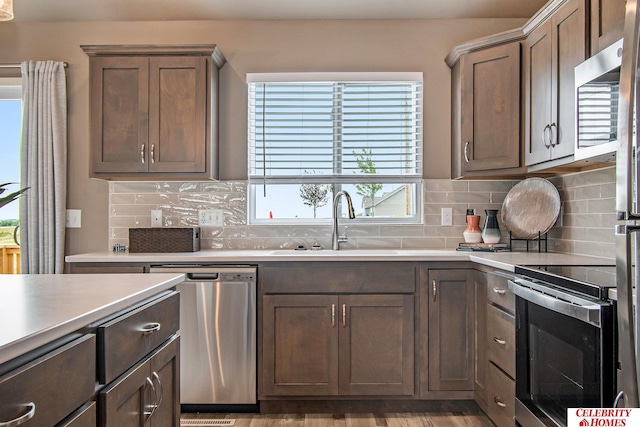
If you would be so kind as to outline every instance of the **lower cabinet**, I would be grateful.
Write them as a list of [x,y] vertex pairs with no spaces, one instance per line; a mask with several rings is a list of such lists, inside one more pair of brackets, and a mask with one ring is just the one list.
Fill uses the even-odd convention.
[[484,347],[484,352],[478,352],[476,363],[476,390],[475,397],[477,402],[485,411],[497,427],[513,427],[515,416],[515,321],[514,315],[515,305],[515,296],[508,288],[509,273],[505,272],[498,272],[486,267],[476,273],[476,289],[484,288],[486,292],[483,307],[479,303],[476,310],[483,310],[482,316],[477,317],[483,319],[482,323],[477,323],[477,348]]
[[[39,357],[5,374],[0,377],[0,426],[17,426],[22,424],[36,426],[54,426],[62,421],[92,399],[95,391],[96,341],[95,334],[86,334]],[[63,421],[63,425],[73,425]]]
[[313,295],[265,295],[263,299],[263,393],[267,396],[336,396],[340,395],[379,396],[412,396],[414,392],[414,295]]
[[143,304],[105,322],[97,326],[98,346],[98,365],[97,374],[98,382],[105,385],[98,393],[98,425],[103,427],[178,426],[180,415],[179,337],[179,292],[168,291]]
[[421,396],[469,399],[473,398],[474,382],[474,352],[475,318],[473,269],[430,269],[428,273],[428,280],[421,285],[421,301],[425,301],[421,307],[421,316],[428,312],[428,318],[421,321],[421,325],[427,332],[427,355],[428,375],[425,382],[423,377]]
[[98,401],[100,409],[100,426],[132,427],[147,426],[179,426],[180,409],[179,402],[179,336],[174,336],[163,345],[103,389],[98,396]]

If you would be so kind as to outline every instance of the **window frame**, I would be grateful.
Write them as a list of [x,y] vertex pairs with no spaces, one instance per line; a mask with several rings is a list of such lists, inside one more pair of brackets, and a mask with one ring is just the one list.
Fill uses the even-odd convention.
[[[256,218],[256,210],[259,187],[280,184],[300,185],[305,183],[332,184],[328,205],[332,205],[335,194],[349,184],[381,183],[386,184],[408,184],[412,186],[412,205],[413,217],[368,217],[360,216],[351,221],[357,224],[423,224],[423,205],[422,201],[423,183],[423,141],[424,113],[423,74],[419,72],[381,72],[378,73],[247,73],[248,107],[247,140],[248,154],[247,158],[248,176],[247,201],[248,205],[247,214],[248,224],[259,225],[320,225],[330,223],[332,218]],[[251,111],[251,84],[270,83],[348,83],[350,82],[389,83],[408,82],[419,82],[420,86],[418,138],[415,147],[418,151],[415,163],[416,175],[402,175],[376,174],[369,177],[362,174],[351,176],[333,174],[301,176],[302,175],[262,177],[256,183],[256,178],[252,179],[253,166],[252,137],[255,132],[252,126],[253,118]],[[340,217],[343,206],[339,206]]]

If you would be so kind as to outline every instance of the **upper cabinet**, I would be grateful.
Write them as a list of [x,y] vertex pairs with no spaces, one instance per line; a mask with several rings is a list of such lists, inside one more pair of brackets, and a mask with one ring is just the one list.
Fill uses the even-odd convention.
[[516,40],[508,43],[463,54],[452,69],[452,178],[489,176],[507,173],[522,173],[520,126],[520,41]]
[[226,61],[215,45],[191,46],[81,46],[90,59],[90,135],[91,139],[90,176],[95,178],[128,180],[217,179],[218,101],[218,71]]
[[593,55],[604,49],[623,37],[623,31],[626,0],[591,0],[591,54]]
[[569,0],[526,36],[524,53],[525,111],[525,157],[527,166],[570,156],[574,153],[575,137],[575,97],[574,68],[587,58],[587,44],[588,34],[586,22],[586,5],[584,0]]
[[588,57],[606,48],[623,36],[625,0],[551,0],[521,28],[475,40],[454,47],[444,61],[451,67],[452,93],[452,178],[520,178],[531,172],[566,172],[611,165],[607,163],[576,161],[573,155],[575,150],[575,87],[574,68]]

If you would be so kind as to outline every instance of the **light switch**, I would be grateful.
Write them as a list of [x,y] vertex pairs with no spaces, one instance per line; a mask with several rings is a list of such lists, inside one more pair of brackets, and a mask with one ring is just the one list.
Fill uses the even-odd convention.
[[151,227],[162,227],[162,210],[151,210]]
[[65,223],[66,228],[81,228],[81,210],[79,209],[67,209],[66,212],[66,225]]
[[441,225],[444,226],[452,226],[453,220],[453,215],[452,208],[442,208],[441,211]]

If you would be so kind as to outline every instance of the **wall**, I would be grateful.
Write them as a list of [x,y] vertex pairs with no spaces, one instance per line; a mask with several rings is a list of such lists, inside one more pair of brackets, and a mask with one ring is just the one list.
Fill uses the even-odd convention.
[[[331,223],[315,226],[247,225],[246,181],[214,183],[111,183],[110,188],[110,247],[117,243],[128,245],[128,227],[150,227],[150,209],[162,209],[165,226],[198,226],[197,209],[222,209],[225,218],[223,227],[202,227],[202,247],[224,249],[287,249],[303,245],[309,247],[318,241],[325,249],[331,247]],[[472,208],[484,219],[484,209],[501,209],[503,200],[516,181],[453,181],[446,179],[427,179],[423,181],[424,218],[423,225],[370,225],[350,224],[348,219],[341,220],[340,224],[349,226],[349,242],[343,247],[362,248],[402,248],[455,249],[462,240],[466,210]],[[549,179],[559,190],[562,205],[560,217],[548,235],[548,250],[614,258],[615,249],[613,227],[615,220],[615,167],[567,175]],[[440,212],[442,207],[453,207],[453,227],[440,226]],[[509,242],[508,232],[499,218],[503,242]],[[514,249],[525,249],[526,242],[514,242]],[[538,250],[536,242],[530,244],[530,250]]]
[[82,228],[67,230],[67,254],[103,250],[108,247],[109,183],[88,179],[89,150],[88,105],[88,60],[79,45],[112,44],[187,44],[210,43],[218,44],[228,61],[221,73],[221,104],[220,150],[221,178],[235,182],[246,179],[246,93],[245,74],[249,72],[324,71],[416,71],[424,73],[425,92],[424,115],[424,162],[425,178],[447,180],[450,176],[450,72],[443,59],[454,45],[484,36],[519,27],[525,22],[521,19],[483,19],[479,20],[260,21],[126,22],[0,23],[0,38],[3,46],[0,52],[0,63],[14,63],[26,60],[54,59],[67,62],[69,137],[68,208],[82,209]]

